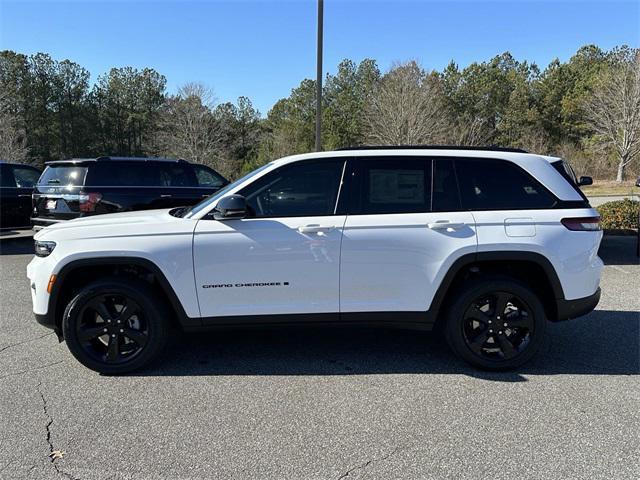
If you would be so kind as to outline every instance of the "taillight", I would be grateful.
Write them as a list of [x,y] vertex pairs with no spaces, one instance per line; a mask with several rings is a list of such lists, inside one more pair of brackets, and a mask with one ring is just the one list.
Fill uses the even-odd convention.
[[560,221],[567,229],[574,231],[601,231],[600,217],[594,217],[565,218]]
[[101,193],[94,192],[88,193],[81,192],[79,195],[79,210],[82,212],[94,212],[96,204],[100,201],[102,197]]

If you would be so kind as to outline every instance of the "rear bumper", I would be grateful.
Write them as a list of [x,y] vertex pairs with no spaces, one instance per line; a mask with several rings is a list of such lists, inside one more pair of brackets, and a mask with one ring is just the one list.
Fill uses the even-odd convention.
[[599,302],[601,294],[601,290],[599,287],[595,293],[589,296],[573,300],[557,299],[557,321],[572,319],[585,315],[593,311]]

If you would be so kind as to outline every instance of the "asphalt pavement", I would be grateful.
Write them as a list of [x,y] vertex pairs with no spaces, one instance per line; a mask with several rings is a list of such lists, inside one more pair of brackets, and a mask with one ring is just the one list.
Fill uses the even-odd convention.
[[[606,237],[600,254],[607,264],[602,281],[603,297],[596,311],[581,319],[550,325],[544,349],[533,362],[514,372],[495,374],[476,371],[454,357],[435,334],[385,329],[332,329],[242,330],[203,335],[176,335],[162,363],[153,369],[123,377],[104,377],[82,367],[52,333],[34,322],[25,270],[33,248],[29,238],[0,239],[0,479],[197,479],[201,478],[272,479],[543,478],[640,478],[640,271],[633,237]],[[50,452],[63,456],[51,462]]]

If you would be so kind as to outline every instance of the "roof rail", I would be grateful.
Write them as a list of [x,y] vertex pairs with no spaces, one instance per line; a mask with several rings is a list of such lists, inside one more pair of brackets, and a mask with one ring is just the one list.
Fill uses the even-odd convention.
[[361,145],[363,146],[347,147],[336,149],[337,151],[362,150],[392,150],[396,149],[400,150],[415,149],[452,150],[489,151],[494,151],[520,153],[530,153],[524,149],[503,147],[493,145],[489,146],[467,146],[445,145],[376,145],[371,146]]

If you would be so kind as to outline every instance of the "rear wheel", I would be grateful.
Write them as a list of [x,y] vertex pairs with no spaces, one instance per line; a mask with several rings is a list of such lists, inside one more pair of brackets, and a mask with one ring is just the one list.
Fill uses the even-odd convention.
[[63,331],[69,350],[82,364],[91,369],[106,374],[118,374],[130,372],[146,366],[160,355],[164,348],[168,337],[169,323],[163,309],[153,301],[153,292],[144,282],[114,277],[115,278],[94,282],[83,289],[69,302],[63,317]]
[[505,370],[515,368],[530,360],[538,351],[544,339],[546,320],[543,306],[534,292],[528,287],[513,279],[505,277],[485,277],[469,283],[456,292],[456,298],[448,312],[445,328],[447,340],[452,350],[468,362],[478,367],[491,370]]

